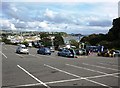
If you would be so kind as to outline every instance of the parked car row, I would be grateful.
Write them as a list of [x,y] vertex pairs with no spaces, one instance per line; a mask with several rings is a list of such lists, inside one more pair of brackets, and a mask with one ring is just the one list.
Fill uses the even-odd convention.
[[102,52],[98,52],[97,56],[98,54],[98,56],[111,57],[120,57],[120,50],[106,50]]
[[[75,55],[88,55],[89,51],[85,49],[78,49],[76,50],[72,49],[63,48],[59,49],[59,50],[57,54],[58,56],[69,57],[73,57],[73,58],[77,56]],[[120,51],[118,50],[105,50],[102,52],[98,52],[97,56],[98,54],[98,56],[111,57],[120,57]],[[37,54],[50,55],[51,55],[52,51],[53,53],[54,51],[53,47],[39,47],[37,51]],[[24,45],[19,45],[17,49],[16,48],[16,53],[22,54],[20,53],[29,54],[29,52],[28,48]]]
[[[74,49],[67,49],[63,48],[59,50],[57,54],[58,56],[71,57],[76,57],[76,52]],[[53,47],[40,47],[39,49],[38,47],[37,54],[50,55],[51,55],[52,51],[53,53],[54,51]],[[16,53],[23,54],[21,53],[28,54],[29,54],[29,52],[28,48],[24,45],[22,44],[21,46],[20,44],[16,50]],[[85,53],[86,52],[79,52],[81,53],[77,53],[77,54],[81,55]]]

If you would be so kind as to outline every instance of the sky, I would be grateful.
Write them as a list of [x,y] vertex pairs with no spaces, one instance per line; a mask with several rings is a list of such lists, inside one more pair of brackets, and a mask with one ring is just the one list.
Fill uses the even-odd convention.
[[32,31],[59,32],[75,33],[88,34],[97,33],[95,34],[102,33],[107,33],[112,26],[112,20],[118,17],[118,2],[107,2],[109,1],[103,2],[38,2],[38,1],[18,2],[14,0],[14,2],[8,1],[5,0],[4,2],[0,3],[1,6],[0,15],[1,28],[7,30],[13,30]]

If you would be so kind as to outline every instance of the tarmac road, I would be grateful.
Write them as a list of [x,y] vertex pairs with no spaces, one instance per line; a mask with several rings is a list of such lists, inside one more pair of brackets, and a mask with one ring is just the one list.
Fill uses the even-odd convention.
[[78,58],[70,58],[57,56],[57,51],[53,53],[51,54],[53,55],[41,55],[36,53],[37,49],[35,48],[29,48],[30,53],[29,55],[25,54],[16,54],[15,51],[17,47],[18,46],[8,45],[3,45],[2,47],[2,51],[0,51],[0,54],[2,54],[2,88],[65,88],[63,87],[72,88],[95,88],[119,88],[119,77],[120,71],[118,63],[119,62],[119,58],[114,58],[91,56],[82,56]]

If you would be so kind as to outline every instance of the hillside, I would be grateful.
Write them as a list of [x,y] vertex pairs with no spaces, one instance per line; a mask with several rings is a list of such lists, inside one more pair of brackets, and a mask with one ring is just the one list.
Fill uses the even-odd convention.
[[108,30],[110,31],[106,34],[92,34],[88,36],[82,38],[81,41],[82,42],[84,42],[91,45],[103,45],[108,48],[115,48],[120,49],[120,16],[119,18],[113,19],[112,25],[113,25],[111,29]]

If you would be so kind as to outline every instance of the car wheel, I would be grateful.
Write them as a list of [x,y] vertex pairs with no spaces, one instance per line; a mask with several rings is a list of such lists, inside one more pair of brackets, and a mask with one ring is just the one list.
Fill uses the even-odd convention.
[[38,50],[37,53],[38,54],[40,54]]

